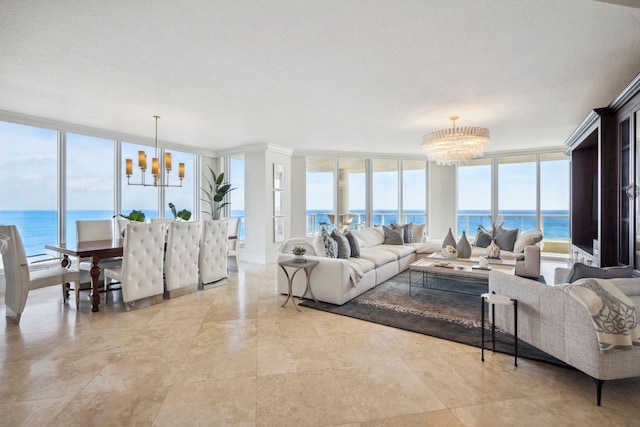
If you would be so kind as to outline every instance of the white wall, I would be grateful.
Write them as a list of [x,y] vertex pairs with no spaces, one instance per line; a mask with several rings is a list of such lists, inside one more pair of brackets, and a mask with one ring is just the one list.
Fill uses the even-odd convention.
[[291,222],[291,230],[290,237],[304,236],[306,233],[306,157],[302,156],[294,156],[291,160],[291,208],[290,212]]

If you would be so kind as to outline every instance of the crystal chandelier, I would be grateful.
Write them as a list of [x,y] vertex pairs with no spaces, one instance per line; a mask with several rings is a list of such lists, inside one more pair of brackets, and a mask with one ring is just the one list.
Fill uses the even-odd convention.
[[169,184],[169,175],[172,169],[172,158],[171,153],[167,152],[165,153],[164,162],[164,167],[166,171],[166,183],[161,182],[162,173],[158,153],[158,140],[157,136],[158,130],[158,119],[161,117],[156,115],[154,117],[156,121],[155,130],[155,157],[152,158],[151,169],[152,176],[154,177],[153,184],[149,184],[145,183],[145,174],[147,167],[147,157],[145,151],[138,151],[138,165],[141,171],[141,182],[137,183],[130,182],[130,178],[132,174],[133,164],[132,159],[126,159],[125,164],[127,180],[128,185],[163,187],[182,187],[182,182],[184,178],[185,170],[185,163],[179,163],[178,168],[178,175],[180,182],[179,184]]
[[428,133],[423,137],[422,150],[430,161],[434,161],[440,165],[454,165],[466,163],[475,158],[482,156],[486,147],[489,142],[489,129],[481,127],[456,127],[456,120],[460,117],[456,116],[449,117],[453,122],[452,128],[438,130]]

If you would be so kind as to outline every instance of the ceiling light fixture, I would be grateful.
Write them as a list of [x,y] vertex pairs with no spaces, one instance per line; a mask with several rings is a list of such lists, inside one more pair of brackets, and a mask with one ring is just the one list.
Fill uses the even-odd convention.
[[155,157],[152,158],[151,172],[154,178],[153,184],[145,184],[145,174],[147,167],[147,157],[145,151],[138,151],[138,165],[141,171],[141,183],[131,183],[130,178],[132,174],[132,159],[126,159],[125,164],[127,180],[128,185],[163,187],[182,187],[185,171],[185,163],[179,163],[178,174],[180,183],[171,185],[169,183],[169,175],[172,169],[172,158],[171,153],[166,152],[164,158],[164,167],[166,171],[166,183],[161,182],[162,175],[160,161],[158,154],[158,140],[157,136],[158,132],[158,119],[161,117],[156,115],[154,117],[156,121],[155,130]]
[[466,163],[475,158],[482,156],[489,142],[489,129],[481,127],[456,127],[456,120],[460,117],[456,116],[449,117],[453,122],[452,128],[438,130],[428,133],[423,137],[422,150],[430,161],[434,161],[440,165],[456,165]]

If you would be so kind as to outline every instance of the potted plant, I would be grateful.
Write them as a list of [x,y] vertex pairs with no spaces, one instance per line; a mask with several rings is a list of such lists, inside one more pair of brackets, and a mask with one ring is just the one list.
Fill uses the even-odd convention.
[[168,205],[175,219],[179,219],[185,221],[189,221],[192,215],[191,211],[184,209],[177,211],[174,204],[170,202]]
[[293,262],[306,262],[306,260],[304,256],[306,252],[306,249],[300,246],[295,246],[292,248],[292,252],[295,256]]
[[[118,214],[113,217],[121,217],[126,219],[132,222],[145,222],[145,214],[141,210],[137,210],[133,209],[128,215]],[[119,223],[119,225],[121,228],[120,233],[123,238],[126,230],[126,224]]]
[[225,196],[236,188],[231,188],[231,184],[224,181],[224,173],[217,174],[209,167],[211,175],[211,180],[206,177],[207,185],[201,188],[207,198],[201,200],[208,202],[210,207],[210,211],[202,211],[211,214],[212,219],[216,220],[220,218],[220,211],[226,206],[230,204],[230,202],[224,202]]

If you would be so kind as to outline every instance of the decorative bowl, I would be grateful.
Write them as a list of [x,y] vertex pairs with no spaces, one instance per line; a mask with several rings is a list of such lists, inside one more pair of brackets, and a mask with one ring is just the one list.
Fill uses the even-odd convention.
[[449,259],[454,259],[458,257],[458,252],[456,248],[452,246],[449,245],[441,250],[443,257]]

